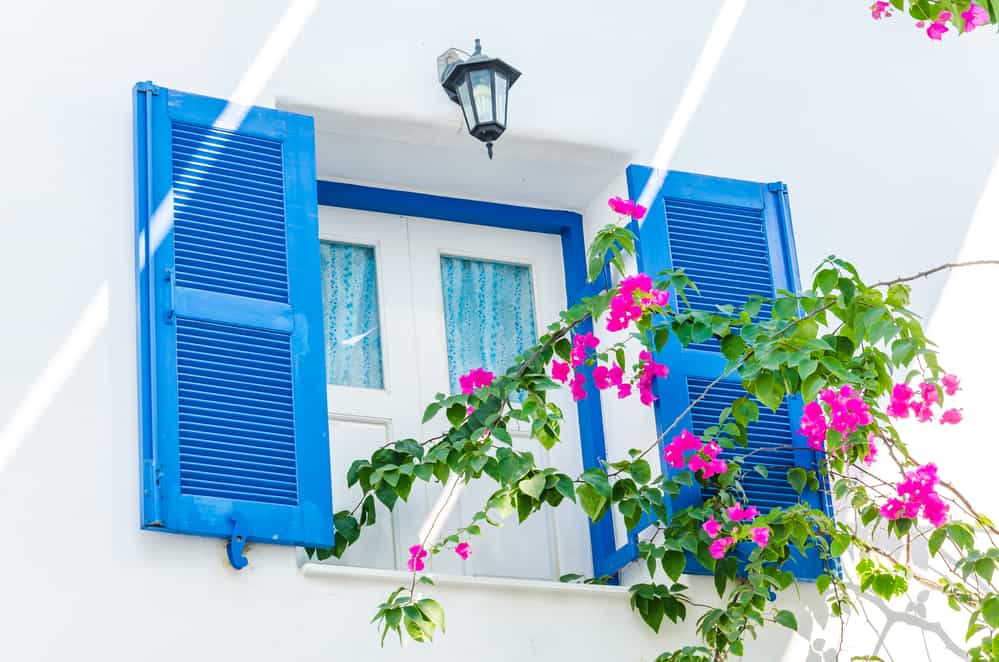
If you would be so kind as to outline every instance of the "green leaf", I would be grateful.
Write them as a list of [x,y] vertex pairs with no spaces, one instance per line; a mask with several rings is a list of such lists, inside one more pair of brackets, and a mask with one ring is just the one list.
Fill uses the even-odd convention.
[[833,268],[821,270],[816,276],[814,280],[814,287],[822,292],[826,294],[831,294],[834,290],[839,280],[838,272]]
[[807,480],[807,476],[805,470],[799,467],[795,467],[787,470],[787,480],[794,490],[800,495],[803,491]]
[[669,336],[669,327],[663,327],[658,329],[657,329],[654,335],[654,346],[657,352],[661,352],[668,340]]
[[467,406],[459,402],[452,405],[447,409],[446,415],[448,420],[452,426],[457,427],[464,421],[467,415]]
[[745,350],[746,342],[738,335],[732,333],[721,340],[721,351],[724,357],[730,361],[734,361],[741,357]]
[[597,468],[592,468],[587,470],[581,475],[581,479],[587,484],[594,488],[597,493],[606,498],[610,498],[612,494],[612,490],[606,473],[602,470]]
[[796,618],[794,614],[787,610],[779,610],[774,619],[776,622],[790,629],[797,631],[798,626]]
[[339,533],[350,543],[356,542],[360,535],[360,528],[357,521],[347,510],[336,513],[334,517],[334,528]]
[[774,302],[773,309],[776,317],[779,318],[788,319],[794,317],[797,313],[798,306],[796,298],[783,297],[778,299]]
[[941,527],[934,530],[930,536],[928,542],[928,548],[931,556],[935,556],[941,547],[947,536],[947,530],[945,527]]
[[830,554],[834,557],[840,557],[849,547],[852,541],[851,536],[844,534],[834,535],[830,548]]
[[349,468],[347,475],[347,481],[348,487],[350,487],[357,483],[360,478],[361,470],[371,465],[367,460],[360,459],[354,461]]
[[511,446],[513,442],[510,433],[506,429],[498,427],[492,428],[492,436],[504,443]]
[[558,477],[555,486],[558,493],[571,500],[574,502],[576,501],[576,493],[572,479],[568,476],[563,474]]
[[804,380],[801,391],[803,399],[807,402],[815,399],[823,386],[825,381],[821,375],[817,373],[814,373]]
[[362,509],[361,524],[368,526],[373,526],[376,522],[376,512],[374,496],[369,493],[363,502]]
[[685,552],[673,550],[667,550],[664,555],[662,561],[663,568],[666,573],[673,581],[677,581],[684,571],[686,563],[686,557]]
[[429,405],[426,409],[423,416],[422,422],[425,423],[429,422],[440,410],[442,407],[440,403],[434,402]]
[[642,458],[631,463],[628,471],[637,483],[642,484],[648,483],[651,478],[651,468],[648,462]]
[[993,628],[999,627],[999,597],[991,596],[984,601],[982,605],[982,615],[987,624]]
[[828,575],[822,574],[824,575],[819,575],[816,579],[816,588],[820,594],[824,594],[827,589],[831,583],[831,577]]
[[970,529],[964,525],[955,523],[947,526],[949,537],[961,548],[969,551],[974,548],[974,536]]
[[893,342],[891,347],[892,361],[897,365],[908,365],[914,357],[916,348],[913,340],[909,338],[899,338]]
[[571,349],[571,344],[567,339],[563,337],[554,344],[554,352],[567,363],[570,359]]
[[520,481],[518,485],[518,489],[525,494],[529,495],[535,500],[539,499],[541,494],[545,487],[546,479],[545,474],[537,473],[533,477]]
[[585,484],[576,488],[576,492],[579,498],[580,505],[585,513],[589,516],[592,521],[596,522],[602,514],[605,506],[607,502],[607,498],[603,496],[589,484]]
[[814,319],[809,318],[801,320],[798,324],[793,335],[797,339],[808,340],[814,339],[818,336],[819,326],[818,324]]
[[429,598],[418,600],[417,606],[426,618],[432,623],[441,629],[442,633],[445,629],[445,622],[444,611],[440,604],[434,600]]
[[639,612],[644,621],[656,632],[658,633],[663,619],[664,611],[662,600],[656,599],[650,600],[641,600],[639,608]]

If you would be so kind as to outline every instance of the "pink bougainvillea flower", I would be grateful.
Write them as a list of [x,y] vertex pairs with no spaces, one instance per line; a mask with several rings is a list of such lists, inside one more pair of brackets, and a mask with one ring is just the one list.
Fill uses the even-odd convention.
[[466,417],[472,415],[470,414],[474,413],[475,409],[473,406],[469,405],[466,408]]
[[423,571],[425,567],[424,560],[428,554],[427,550],[421,545],[415,545],[409,548],[410,557],[407,563],[408,568],[412,572],[416,572]]
[[733,545],[735,541],[733,537],[719,537],[710,545],[709,550],[710,555],[715,559],[720,559],[724,557],[727,549]]
[[639,358],[642,363],[641,365],[639,379],[637,384],[640,396],[640,401],[647,406],[651,405],[656,399],[652,392],[652,388],[653,382],[656,377],[665,378],[669,375],[669,370],[667,366],[656,362],[648,350],[640,352]]
[[[927,29],[927,34],[930,39],[940,41],[945,33],[949,32],[949,28],[942,22],[938,20],[932,23]],[[943,13],[949,13],[948,11]]]
[[893,386],[891,397],[892,400],[899,400],[907,403],[912,397],[914,395],[914,391],[906,384],[902,383],[898,383]]
[[629,383],[622,383],[617,386],[617,394],[619,399],[624,399],[631,396],[632,390],[632,385]]
[[889,2],[879,0],[874,3],[871,7],[872,17],[876,20],[880,20],[886,13],[890,6]]
[[586,378],[584,374],[580,372],[576,372],[570,384],[572,396],[574,401],[581,401],[587,397],[587,392],[585,387],[586,383]]
[[585,362],[588,349],[595,349],[601,341],[591,333],[587,332],[582,334],[576,334],[573,339],[573,345],[570,354],[570,362],[573,367],[579,367]]
[[906,473],[905,479],[895,487],[899,498],[891,497],[881,507],[879,512],[884,519],[894,520],[900,517],[915,518],[920,514],[934,526],[939,527],[946,523],[949,506],[937,495],[936,486],[939,481],[936,466],[931,463]]
[[630,216],[636,220],[641,220],[647,211],[645,207],[629,199],[627,200],[623,199],[616,195],[608,200],[609,207],[616,213],[626,216]]
[[962,413],[960,409],[952,408],[943,412],[940,419],[940,424],[956,424],[961,422],[963,418]]
[[805,405],[798,430],[807,438],[809,447],[820,451],[825,450],[825,445],[830,429],[845,437],[856,431],[859,427],[871,424],[873,419],[868,406],[857,391],[848,385],[843,385],[839,390],[827,389],[820,391],[818,399]]
[[760,547],[766,547],[769,541],[770,533],[770,529],[767,527],[756,527],[752,529],[752,540]]
[[713,539],[717,538],[720,532],[722,527],[721,523],[716,520],[713,515],[702,524],[702,528],[712,540]]
[[618,196],[614,196],[608,200],[608,206],[616,213],[623,215],[626,215],[634,208],[630,200],[625,200]]
[[921,397],[927,405],[932,405],[939,401],[939,394],[936,385],[925,381],[919,384]]
[[570,371],[570,366],[566,363],[560,361],[556,359],[552,361],[551,368],[552,379],[559,381],[563,384],[567,382]]
[[899,383],[894,385],[891,395],[890,403],[886,410],[889,417],[898,418],[908,418],[910,411],[910,401],[914,394],[913,390],[907,385],[903,383]]
[[917,29],[921,29],[926,26],[925,25],[925,21],[919,21],[914,24]]
[[699,451],[703,445],[702,441],[685,429],[679,435],[674,437],[671,442],[664,447],[663,452],[663,458],[672,468],[684,468],[686,464],[686,459],[685,454],[691,451]]
[[955,394],[960,388],[960,379],[955,375],[951,374],[947,374],[941,379],[941,383],[945,391],[946,395],[951,396]]
[[471,394],[478,388],[488,387],[492,384],[495,378],[493,373],[482,368],[474,368],[466,374],[459,377],[459,383],[462,393],[466,395]]
[[469,543],[463,541],[456,545],[455,549],[455,553],[464,560],[467,560],[471,553],[471,547]]
[[619,285],[618,293],[611,299],[606,329],[612,332],[626,329],[632,321],[638,320],[644,315],[647,306],[652,305],[663,307],[669,304],[669,291],[658,290],[654,288],[651,277],[643,273],[623,278]]
[[932,420],[933,416],[932,408],[925,402],[914,400],[910,402],[910,407],[914,415],[919,422],[926,422]]
[[868,438],[868,449],[867,453],[863,459],[863,462],[869,466],[873,464],[876,460],[877,452],[877,448],[874,435],[871,433]]
[[758,516],[759,512],[754,506],[742,507],[741,503],[736,503],[736,505],[732,506],[727,509],[727,513],[729,517],[733,522],[737,522],[746,520],[750,520]]
[[713,476],[726,473],[728,466],[726,460],[716,459],[718,460],[713,460],[707,463],[704,469],[702,476],[705,480]]
[[884,519],[894,520],[899,518],[903,507],[903,503],[901,500],[893,498],[889,498],[887,502],[881,506],[879,513]]
[[960,14],[965,22],[964,32],[971,32],[976,28],[990,23],[990,17],[988,11],[974,2],[972,2],[968,10]]

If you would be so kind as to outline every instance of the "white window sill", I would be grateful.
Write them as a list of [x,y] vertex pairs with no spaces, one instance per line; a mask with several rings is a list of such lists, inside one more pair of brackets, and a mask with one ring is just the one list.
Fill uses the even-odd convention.
[[[616,595],[629,595],[628,587],[572,583],[539,580],[451,575],[436,575],[432,573],[425,573],[439,586],[449,586],[475,588],[494,590],[511,590],[529,592]],[[301,567],[304,576],[328,579],[371,580],[406,585],[411,581],[411,573],[403,571],[331,565],[306,561]]]

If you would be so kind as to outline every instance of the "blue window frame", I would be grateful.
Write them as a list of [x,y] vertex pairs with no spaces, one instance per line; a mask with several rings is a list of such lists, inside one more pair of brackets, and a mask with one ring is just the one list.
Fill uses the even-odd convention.
[[[585,243],[581,215],[573,212],[485,202],[393,190],[322,180],[318,182],[318,204],[345,208],[457,222],[558,235],[561,239],[567,299],[570,306],[602,289],[605,283],[586,283]],[[605,445],[600,398],[590,397],[577,403],[583,463],[587,467],[597,467],[605,457]],[[615,548],[612,518],[608,515],[589,526],[595,575],[614,574],[608,571],[607,560]],[[580,326],[580,332],[592,331],[592,323],[588,321]]]
[[237,568],[246,564],[241,547],[250,541],[328,548],[334,544],[322,326],[313,119],[267,108],[250,107],[235,130],[216,126],[228,102],[141,83],[134,88],[139,381],[142,494],[141,524],[144,529],[228,538],[230,559]]
[[[655,275],[667,269],[682,268],[698,287],[700,292],[688,294],[691,308],[714,310],[716,305],[730,304],[741,307],[752,294],[772,299],[779,289],[798,293],[800,286],[786,185],[779,183],[758,183],[671,171],[665,177],[639,230],[638,264],[641,271]],[[760,404],[761,418],[748,428],[749,447],[722,451],[729,458],[760,448],[775,447],[773,451],[759,451],[754,463],[768,467],[768,478],[748,474],[743,480],[748,502],[762,510],[796,503],[799,497],[785,480],[788,468],[816,469],[818,458],[797,430],[802,408],[801,396],[787,397],[775,413]],[[659,434],[705,391],[708,384],[723,373],[726,363],[716,340],[683,346],[673,337],[656,357],[672,369],[669,378],[656,383],[655,417]],[[686,414],[674,433],[686,428],[698,435],[717,423],[719,413],[733,401],[746,394],[737,375],[724,380]],[[816,549],[804,557],[796,556],[785,566],[800,579],[813,579],[824,570]],[[637,199],[654,174],[652,168],[632,165],[627,172],[629,194]],[[643,526],[629,533],[629,543],[614,552],[609,567],[616,570],[637,557],[637,536]],[[706,496],[696,485],[684,489],[669,505],[671,511],[699,503]],[[801,498],[814,507],[832,512],[828,490],[806,491]],[[691,558],[687,570],[701,575],[708,572]],[[768,317],[771,311],[764,305],[759,316]],[[675,295],[673,305],[683,305]],[[663,464],[664,473],[672,470]]]

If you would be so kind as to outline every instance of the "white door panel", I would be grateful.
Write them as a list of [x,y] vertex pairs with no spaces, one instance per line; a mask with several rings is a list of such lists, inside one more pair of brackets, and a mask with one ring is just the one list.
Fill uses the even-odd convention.
[[[406,223],[401,217],[324,206],[320,206],[320,240],[374,248],[376,270],[378,314],[381,333],[382,388],[364,388],[327,384],[328,405],[331,422],[331,451],[335,510],[352,509],[361,490],[356,486],[347,494],[345,475],[354,459],[369,457],[380,446],[401,439],[419,437],[421,412],[419,378],[412,359],[415,354]],[[405,569],[407,541],[415,539],[427,506],[426,487],[417,483],[407,503],[399,503],[391,518],[385,517],[380,503],[376,536],[368,530],[343,561],[351,565]],[[391,524],[392,536],[382,534],[382,528]]]
[[[422,292],[414,316],[419,329],[418,348],[423,400],[428,403],[437,392],[451,392],[446,333],[441,258],[446,256],[524,266],[530,270],[536,334],[540,336],[565,306],[565,284],[560,238],[553,235],[501,229],[475,225],[409,218],[411,268]],[[564,557],[575,570],[589,566],[588,534],[584,518],[568,518],[563,535],[558,532],[562,517],[557,520],[552,510],[546,506],[522,525],[516,525],[516,514],[501,528],[483,527],[483,536],[472,540],[473,554],[465,564],[467,574],[548,579],[556,578],[561,571],[558,541],[565,538],[584,550],[583,565],[576,563],[577,552]],[[483,509],[496,484],[486,477],[466,488],[449,520],[446,532],[469,523],[474,514]],[[566,390],[551,393],[552,399],[566,415],[562,430],[563,448],[558,449],[558,455],[580,455],[580,446],[575,405]],[[531,450],[540,466],[551,465],[553,457],[536,440],[515,433],[515,446],[520,450]],[[424,437],[440,433],[448,426],[442,414],[423,427]],[[440,487],[430,495],[436,500]]]

